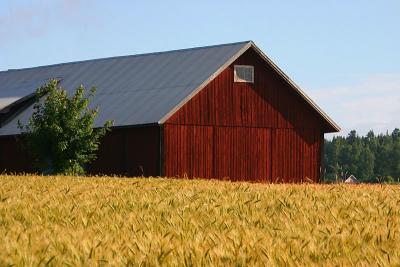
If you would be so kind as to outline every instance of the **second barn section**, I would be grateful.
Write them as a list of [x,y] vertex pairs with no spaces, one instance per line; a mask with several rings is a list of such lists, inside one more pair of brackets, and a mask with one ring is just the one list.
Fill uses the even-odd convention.
[[251,41],[163,52],[83,61],[0,72],[0,171],[13,172],[34,172],[34,160],[20,150],[18,137],[21,133],[17,126],[18,119],[25,124],[32,115],[35,89],[53,77],[60,81],[60,85],[71,92],[81,84],[87,87],[96,86],[98,90],[90,106],[101,109],[94,125],[99,128],[106,120],[114,120],[112,131],[103,138],[97,160],[88,167],[91,173],[136,176],[194,177],[271,182],[286,182],[319,181],[321,169],[321,155],[323,151],[324,133],[340,131],[339,126],[330,118]]

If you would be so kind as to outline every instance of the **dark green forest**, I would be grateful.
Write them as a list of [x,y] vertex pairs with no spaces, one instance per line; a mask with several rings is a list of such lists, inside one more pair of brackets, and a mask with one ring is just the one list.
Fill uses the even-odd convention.
[[365,136],[359,136],[355,130],[351,131],[346,137],[341,136],[333,137],[331,141],[325,139],[324,156],[323,160],[325,169],[322,176],[325,182],[343,180],[353,174],[360,182],[399,182],[400,178],[400,130],[397,128],[390,133],[376,135],[372,130]]

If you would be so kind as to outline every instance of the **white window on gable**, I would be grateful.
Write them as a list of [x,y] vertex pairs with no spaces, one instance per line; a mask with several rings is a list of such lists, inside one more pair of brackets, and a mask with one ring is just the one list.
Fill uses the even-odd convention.
[[241,82],[250,83],[254,83],[254,66],[248,65],[234,65],[234,82]]

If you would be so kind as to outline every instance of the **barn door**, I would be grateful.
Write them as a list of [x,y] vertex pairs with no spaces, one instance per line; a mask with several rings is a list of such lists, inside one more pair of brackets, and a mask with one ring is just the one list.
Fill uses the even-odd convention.
[[214,134],[214,177],[222,179],[243,180],[269,182],[271,178],[271,154],[270,129],[264,128],[238,127],[215,127]]

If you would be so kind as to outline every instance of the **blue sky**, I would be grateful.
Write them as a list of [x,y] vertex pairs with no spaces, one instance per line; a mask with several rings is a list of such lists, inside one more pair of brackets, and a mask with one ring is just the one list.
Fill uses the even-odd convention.
[[234,1],[156,1],[48,0],[1,0],[0,5],[0,70],[4,70],[88,59],[168,50],[248,40],[252,40],[273,60],[343,128],[342,135],[354,128],[364,135],[370,128],[381,133],[396,127],[400,128],[400,1]]

